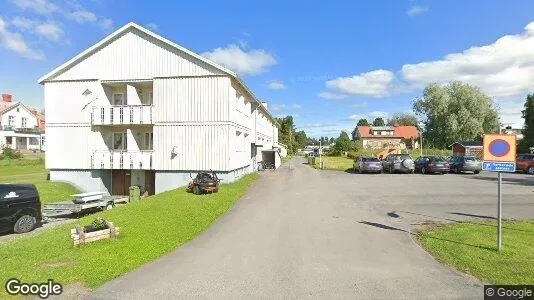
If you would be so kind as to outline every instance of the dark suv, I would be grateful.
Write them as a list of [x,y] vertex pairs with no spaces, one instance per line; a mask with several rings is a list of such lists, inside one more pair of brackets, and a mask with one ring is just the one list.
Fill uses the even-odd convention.
[[42,217],[41,212],[41,201],[37,190],[35,186],[31,184],[0,184],[0,232],[13,231],[17,233],[24,233],[33,230]]
[[475,174],[479,174],[482,169],[482,161],[478,157],[474,156],[453,156],[450,161],[450,168],[451,172],[458,173],[469,171]]

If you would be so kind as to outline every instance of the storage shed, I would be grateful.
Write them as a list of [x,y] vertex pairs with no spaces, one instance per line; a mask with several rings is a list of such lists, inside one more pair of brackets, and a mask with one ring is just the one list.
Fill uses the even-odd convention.
[[483,145],[482,141],[464,141],[462,142],[456,142],[449,146],[452,150],[453,155],[460,156],[476,156],[482,159],[483,151]]

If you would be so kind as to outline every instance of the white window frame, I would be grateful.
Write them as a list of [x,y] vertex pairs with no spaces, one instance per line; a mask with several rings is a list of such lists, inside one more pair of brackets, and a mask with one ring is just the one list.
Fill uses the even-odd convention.
[[145,150],[153,150],[153,132],[145,132],[144,137],[144,146]]
[[21,128],[27,128],[27,119],[26,117],[22,117],[21,120]]
[[[127,150],[127,133],[125,132],[113,132],[112,141],[113,142],[112,146],[114,151],[122,151]],[[119,137],[121,138],[121,142],[120,145],[117,145],[117,138]]]
[[15,117],[13,116],[8,116],[8,126],[12,126],[16,124],[14,124],[15,122]]
[[[117,106],[126,105],[126,98],[125,93],[113,93],[112,98],[113,103],[112,104],[113,106]],[[117,105],[116,96],[121,95],[122,98],[120,102],[122,103],[118,104]]]

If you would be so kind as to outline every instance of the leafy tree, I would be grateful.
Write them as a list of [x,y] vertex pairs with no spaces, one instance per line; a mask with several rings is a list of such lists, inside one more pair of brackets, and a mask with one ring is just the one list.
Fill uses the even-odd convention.
[[289,153],[295,153],[297,148],[297,143],[294,136],[295,131],[295,127],[292,115],[281,118],[276,118],[276,120],[280,125],[279,130],[278,128],[279,134],[279,141],[284,144],[287,145]]
[[524,123],[524,127],[522,131],[523,137],[519,144],[519,152],[530,152],[530,147],[534,147],[534,94],[528,94],[524,106],[524,110],[522,111],[523,115]]
[[397,113],[399,114],[395,114],[388,120],[387,125],[390,126],[398,125],[399,126],[418,126],[418,121],[417,116],[411,113]]
[[357,126],[368,126],[370,125],[367,119],[361,119],[357,122]]
[[305,147],[308,143],[308,139],[305,132],[303,131],[299,131],[295,133],[295,140],[297,147],[297,148],[301,149]]
[[346,151],[349,151],[352,145],[352,143],[346,131],[341,131],[340,135],[336,141],[334,148],[335,153],[339,155],[340,154]]
[[334,144],[335,142],[335,138],[333,137],[331,137],[329,141],[329,144]]
[[486,133],[490,133],[497,132],[499,127],[499,117],[494,102],[477,87],[457,81],[453,81],[444,86],[436,84],[431,84],[426,87],[422,97],[415,100],[413,105],[414,113],[425,118],[424,127],[424,138],[429,145],[438,148],[445,148],[457,141],[474,140],[480,139]]
[[384,122],[383,118],[379,117],[377,117],[373,122],[373,126],[385,126],[385,122]]

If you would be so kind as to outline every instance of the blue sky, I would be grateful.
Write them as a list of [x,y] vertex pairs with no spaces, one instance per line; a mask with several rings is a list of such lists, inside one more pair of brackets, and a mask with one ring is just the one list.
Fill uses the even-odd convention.
[[294,115],[298,128],[313,136],[338,136],[340,130],[351,131],[359,118],[387,117],[393,113],[409,111],[414,98],[420,96],[424,84],[459,79],[479,86],[500,105],[502,122],[521,126],[520,110],[527,93],[534,90],[534,1],[526,0],[504,1],[490,0],[456,1],[390,0],[374,1],[158,1],[156,6],[152,1],[139,2],[112,0],[0,0],[0,92],[11,92],[16,99],[39,108],[43,106],[43,91],[37,79],[130,21],[138,23],[179,44],[237,72],[258,97],[268,102],[274,116]]

